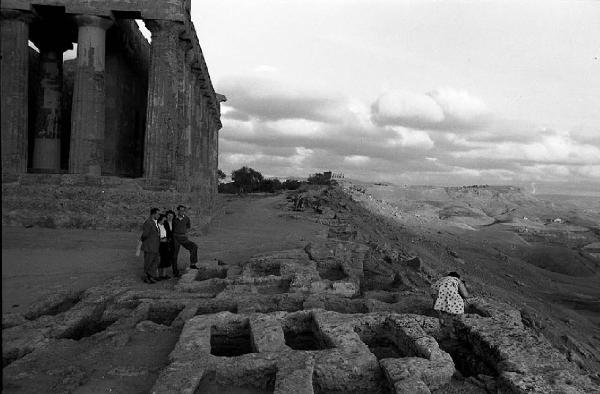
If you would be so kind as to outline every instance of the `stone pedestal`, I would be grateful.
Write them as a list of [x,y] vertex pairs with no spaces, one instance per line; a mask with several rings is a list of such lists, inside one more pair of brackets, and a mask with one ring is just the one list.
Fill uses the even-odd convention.
[[47,31],[49,37],[38,43],[40,50],[40,84],[38,98],[37,118],[35,122],[35,128],[33,158],[33,168],[58,172],[60,171],[60,164],[61,150],[60,152],[62,121],[62,76],[63,51],[70,46],[53,37],[50,31]]
[[175,180],[176,162],[175,157],[179,122],[178,100],[181,68],[178,59],[179,34],[184,30],[184,25],[176,22],[157,20],[146,20],[146,25],[152,34],[150,71],[149,78],[144,159],[144,177],[152,179],[160,179]]
[[79,173],[97,176],[101,175],[104,151],[105,110],[105,49],[106,31],[112,24],[111,19],[95,16],[82,15],[74,17],[79,27],[78,34],[77,65],[74,85],[71,127],[71,137],[69,167],[70,173]]
[[1,146],[2,172],[9,174],[27,173],[28,110],[28,95],[29,49],[28,45],[29,33],[29,24],[33,19],[33,15],[27,12],[6,9],[2,9],[0,22],[1,28],[1,109]]

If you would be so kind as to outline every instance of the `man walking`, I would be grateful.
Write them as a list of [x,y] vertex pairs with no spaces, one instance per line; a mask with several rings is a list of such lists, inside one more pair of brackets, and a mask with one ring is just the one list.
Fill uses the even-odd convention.
[[152,208],[150,211],[150,217],[144,222],[140,241],[142,242],[141,249],[144,253],[144,275],[143,282],[152,284],[156,282],[155,274],[159,263],[159,255],[160,239],[157,221],[159,213],[158,208]]
[[191,227],[191,220],[185,215],[186,207],[180,204],[177,208],[177,214],[173,221],[174,254],[175,264],[177,263],[180,246],[182,246],[190,252],[190,269],[197,269],[196,264],[198,260],[197,253],[198,248],[196,244],[188,239],[187,234]]

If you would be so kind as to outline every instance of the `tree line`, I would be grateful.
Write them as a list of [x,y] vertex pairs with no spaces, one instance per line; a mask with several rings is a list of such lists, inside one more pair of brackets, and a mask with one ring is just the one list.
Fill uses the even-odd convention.
[[[231,182],[227,183],[219,183],[218,190],[221,193],[251,193],[260,192],[273,193],[282,190],[297,190],[303,183],[312,184],[327,185],[336,182],[331,179],[331,172],[311,174],[306,181],[301,181],[294,179],[287,179],[282,182],[276,178],[266,178],[258,171],[246,166],[231,172]],[[226,174],[222,171],[218,169],[218,177],[220,182],[226,178]]]

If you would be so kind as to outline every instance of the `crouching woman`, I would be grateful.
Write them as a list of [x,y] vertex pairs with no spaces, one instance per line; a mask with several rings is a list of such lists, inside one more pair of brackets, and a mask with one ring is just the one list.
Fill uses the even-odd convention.
[[433,295],[435,299],[434,310],[438,311],[442,336],[447,336],[454,337],[453,322],[454,317],[458,315],[464,314],[465,308],[464,299],[468,298],[469,294],[459,274],[455,272],[449,272],[448,274],[437,281],[432,286]]

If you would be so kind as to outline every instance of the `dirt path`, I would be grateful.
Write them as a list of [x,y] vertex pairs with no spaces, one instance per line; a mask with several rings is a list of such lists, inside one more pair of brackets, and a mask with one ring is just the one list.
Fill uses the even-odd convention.
[[[2,227],[2,313],[23,311],[33,302],[45,294],[66,288],[79,290],[100,284],[113,277],[138,278],[142,273],[143,259],[134,255],[139,232],[120,232],[12,227]],[[220,212],[205,235],[190,238],[199,245],[199,259],[219,258],[229,264],[239,263],[256,253],[302,246],[306,240],[324,231],[324,227],[314,223],[290,219],[283,216],[281,208],[285,203],[284,195],[272,196],[254,196],[241,198],[236,196],[219,197]],[[183,249],[179,257],[179,265],[185,265],[189,255]],[[154,286],[166,287],[174,285],[172,280]],[[140,282],[139,286],[147,286]]]

